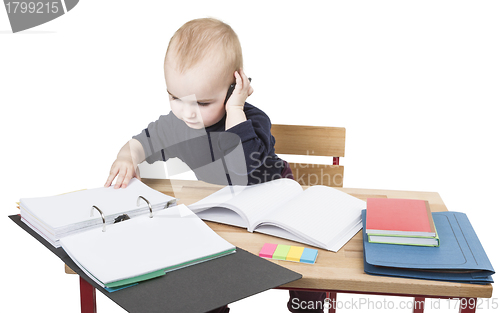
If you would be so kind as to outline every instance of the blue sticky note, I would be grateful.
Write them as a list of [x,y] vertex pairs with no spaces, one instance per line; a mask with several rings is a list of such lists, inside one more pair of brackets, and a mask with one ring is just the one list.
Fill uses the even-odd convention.
[[315,249],[305,248],[301,256],[300,261],[301,262],[313,264],[316,260],[318,252],[319,251]]

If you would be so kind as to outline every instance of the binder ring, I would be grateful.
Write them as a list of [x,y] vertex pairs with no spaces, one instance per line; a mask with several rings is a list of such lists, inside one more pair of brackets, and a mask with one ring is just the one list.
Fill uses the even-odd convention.
[[106,224],[103,212],[96,206],[94,204],[91,209],[91,210],[90,214],[92,218],[93,214],[93,209],[94,209],[98,210],[101,216],[103,223],[103,227],[102,232],[105,232],[105,228]]
[[139,196],[137,200],[137,206],[140,206],[140,200],[141,198],[148,204],[150,212],[150,216],[148,217],[152,218],[153,217],[153,213],[152,208],[150,203],[147,199],[142,196]]

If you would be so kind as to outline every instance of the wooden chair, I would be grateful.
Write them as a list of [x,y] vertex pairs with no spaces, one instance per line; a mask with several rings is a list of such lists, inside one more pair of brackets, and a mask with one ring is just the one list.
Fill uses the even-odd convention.
[[271,128],[271,133],[276,138],[275,149],[275,153],[280,154],[326,156],[333,157],[332,165],[322,164],[300,163],[295,163],[289,162],[294,178],[302,185],[323,185],[335,187],[343,187],[343,181],[344,167],[339,164],[339,158],[344,157],[345,147],[345,128],[339,127],[330,127],[310,126],[288,125],[273,124]]

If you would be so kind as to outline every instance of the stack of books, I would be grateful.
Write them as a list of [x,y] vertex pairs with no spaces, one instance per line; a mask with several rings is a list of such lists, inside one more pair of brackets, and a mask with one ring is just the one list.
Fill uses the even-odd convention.
[[423,200],[401,199],[369,198],[367,201],[367,220],[366,231],[369,242],[380,243],[410,245],[432,246],[436,247],[439,246],[439,238],[432,216],[428,202]]
[[369,198],[367,202],[367,209],[362,212],[363,225],[364,269],[367,274],[387,276],[448,281],[452,282],[482,284],[493,283],[492,276],[495,272],[470,222],[464,213],[446,211],[430,213],[427,202],[419,200],[391,199],[375,199]]

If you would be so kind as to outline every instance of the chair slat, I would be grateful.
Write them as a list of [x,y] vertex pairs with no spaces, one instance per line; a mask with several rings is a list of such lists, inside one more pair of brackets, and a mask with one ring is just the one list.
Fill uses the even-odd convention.
[[334,187],[343,187],[344,166],[338,165],[315,164],[303,163],[289,163],[295,180],[302,185],[312,186],[313,185],[322,185]]
[[344,157],[345,149],[345,128],[341,127],[300,126],[296,125],[289,125],[273,124],[271,130],[272,135],[276,138],[275,150],[277,154],[328,156],[337,157]]

